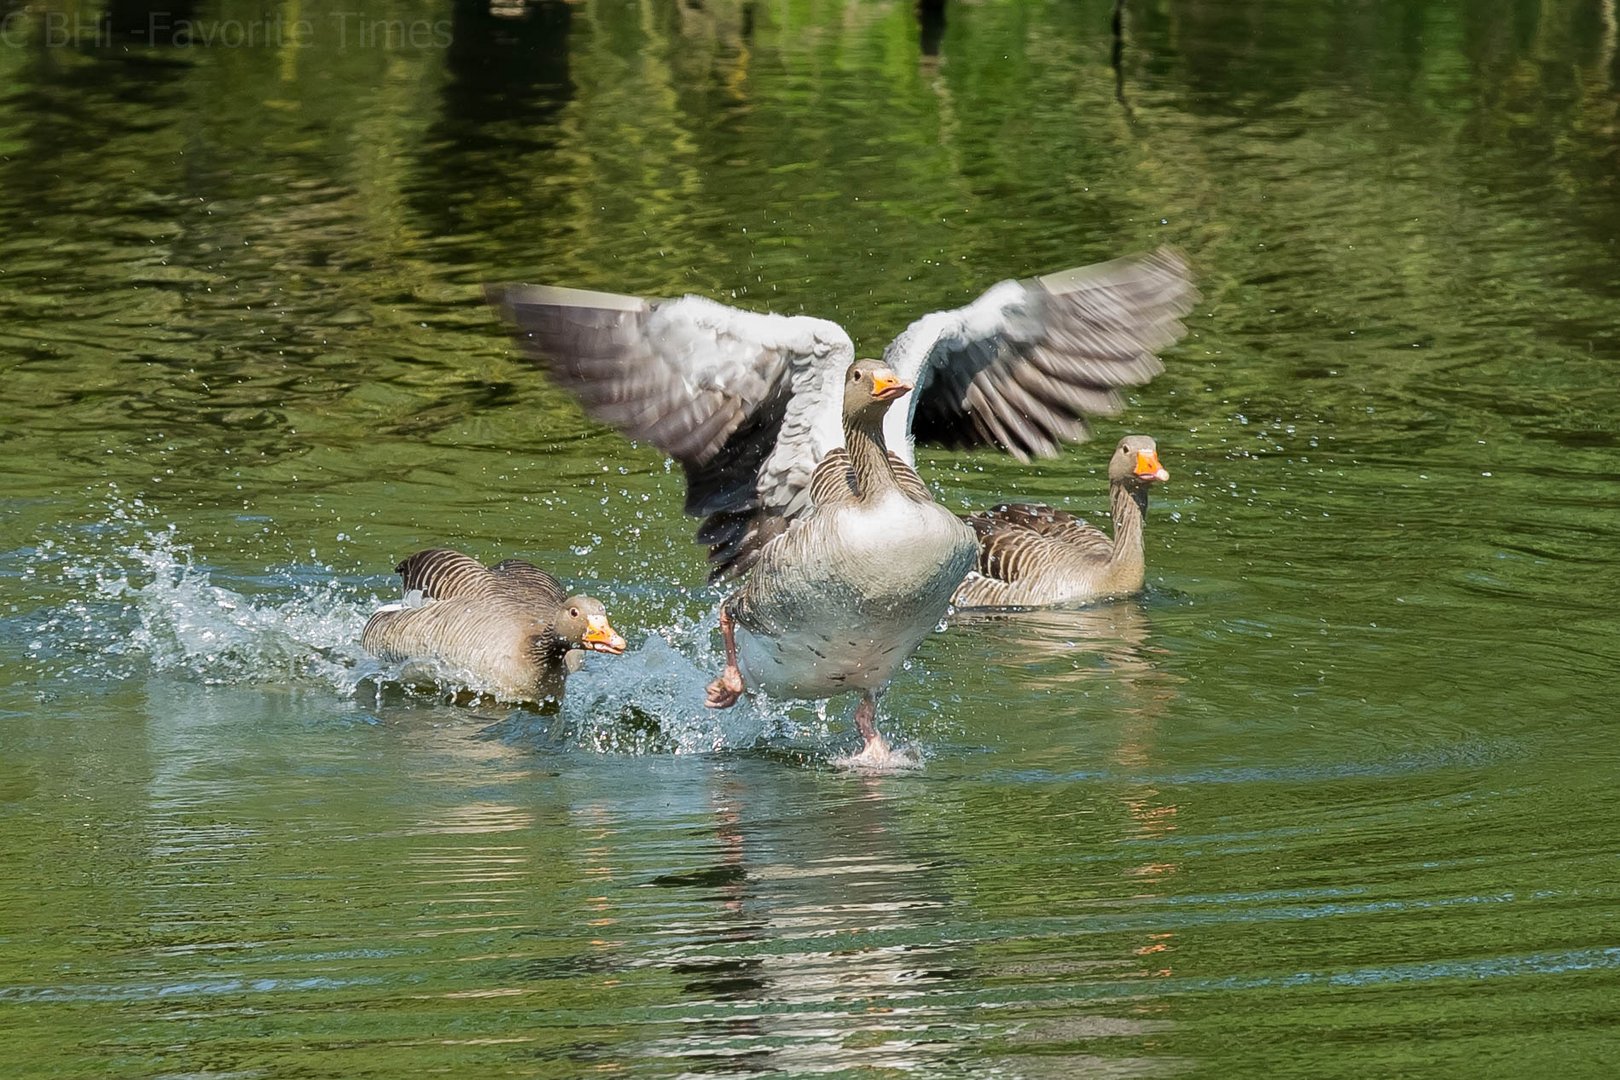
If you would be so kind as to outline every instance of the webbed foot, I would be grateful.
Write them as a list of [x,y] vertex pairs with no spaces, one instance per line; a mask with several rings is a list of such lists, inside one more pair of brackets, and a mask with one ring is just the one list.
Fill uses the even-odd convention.
[[728,664],[720,676],[707,687],[705,704],[708,708],[715,709],[729,708],[739,700],[745,691],[746,687],[740,670],[734,666]]

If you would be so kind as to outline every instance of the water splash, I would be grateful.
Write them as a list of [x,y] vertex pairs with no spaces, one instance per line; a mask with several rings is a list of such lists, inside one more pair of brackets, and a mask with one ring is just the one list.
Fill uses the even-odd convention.
[[[27,651],[42,673],[60,678],[129,678],[145,670],[178,674],[210,685],[299,681],[324,683],[346,697],[378,669],[358,645],[359,630],[377,601],[363,587],[297,567],[284,572],[285,583],[269,595],[253,596],[217,583],[172,526],[146,531],[137,540],[114,547],[110,554],[83,559],[48,541],[35,552],[33,568],[76,594],[33,627]],[[126,524],[129,515],[121,508],[108,524]]]
[[710,639],[713,615],[650,629],[643,640],[620,657],[590,656],[584,668],[570,677],[563,703],[548,714],[517,711],[485,730],[486,737],[538,749],[578,748],[605,753],[646,754],[762,753],[788,757],[798,764],[831,762],[827,747],[841,740],[830,736],[827,703],[780,702],[752,694],[728,710],[711,710],[704,705],[705,689],[722,662]]
[[[273,568],[263,576],[237,576],[208,566],[173,524],[152,527],[150,509],[137,500],[114,500],[106,517],[83,530],[95,535],[99,551],[82,555],[75,544],[47,540],[22,555],[22,576],[64,598],[14,623],[35,672],[48,682],[120,681],[159,673],[207,685],[314,685],[347,699],[369,699],[378,706],[491,700],[453,677],[426,688],[406,664],[382,664],[359,645],[363,623],[381,603],[370,580],[338,576],[320,563]],[[589,656],[583,669],[571,676],[561,707],[513,706],[484,736],[534,748],[638,754],[741,752],[781,755],[801,764],[836,764],[847,739],[829,721],[849,704],[781,702],[753,694],[729,710],[706,709],[703,691],[723,661],[712,638],[715,613],[711,610],[631,633],[632,647],[624,656]]]
[[[624,730],[645,730],[656,748],[677,752],[707,752],[753,746],[764,736],[772,716],[755,705],[743,705],[719,712],[704,706],[705,689],[713,674],[706,668],[719,666],[701,653],[709,646],[704,624],[676,624],[648,634],[643,644],[622,658],[597,658],[571,678],[563,706],[563,717],[577,727],[579,744],[602,750],[641,748],[621,745]],[[697,661],[682,649],[697,651]]]

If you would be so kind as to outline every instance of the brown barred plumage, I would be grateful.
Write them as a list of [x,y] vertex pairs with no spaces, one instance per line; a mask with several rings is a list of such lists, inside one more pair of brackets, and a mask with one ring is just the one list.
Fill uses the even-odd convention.
[[[406,600],[402,604],[386,606],[371,616],[362,633],[362,645],[382,660],[407,664],[406,677],[453,681],[510,700],[543,700],[560,698],[569,667],[568,654],[586,647],[600,651],[623,651],[623,640],[608,626],[601,602],[584,595],[569,597],[555,577],[523,560],[509,559],[490,569],[471,557],[449,549],[429,549],[412,555],[398,564]],[[594,620],[604,629],[591,629]]]
[[1149,486],[1168,477],[1158,462],[1155,442],[1144,436],[1126,436],[1118,445],[1109,467],[1114,537],[1062,510],[1041,504],[1005,504],[965,517],[979,539],[977,566],[958,587],[952,601],[958,608],[1042,606],[1079,603],[1137,592],[1146,574],[1141,540]]

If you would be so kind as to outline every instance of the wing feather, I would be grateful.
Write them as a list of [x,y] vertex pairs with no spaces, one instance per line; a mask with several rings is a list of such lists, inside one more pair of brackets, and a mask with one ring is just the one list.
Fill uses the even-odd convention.
[[489,298],[517,328],[521,349],[579,401],[587,413],[632,438],[648,442],[682,463],[687,483],[686,512],[704,519],[697,539],[710,547],[711,578],[747,570],[760,547],[809,505],[807,491],[816,463],[841,443],[839,380],[854,354],[848,335],[834,323],[819,319],[748,312],[696,296],[664,301],[555,287],[507,286],[488,289]]
[[976,571],[986,578],[1010,584],[1077,557],[1106,561],[1113,553],[1112,541],[1102,531],[1069,513],[1041,504],[1002,504],[991,509],[968,515],[965,519],[979,537],[980,547]]
[[451,549],[429,549],[412,554],[394,568],[402,578],[402,587],[405,593],[419,592],[424,598],[438,600],[463,598],[474,599],[486,598],[494,593],[495,582],[492,572],[476,559]]
[[888,455],[896,482],[903,494],[914,501],[924,503],[935,502],[933,494],[911,464],[894,452],[889,450]]
[[527,603],[539,606],[561,605],[568,595],[563,585],[554,576],[526,561],[517,559],[506,559],[492,568],[492,575],[504,585],[509,594]]
[[470,556],[448,549],[429,549],[412,554],[397,565],[406,599],[403,604],[386,605],[369,618],[361,633],[362,646],[385,660],[443,660],[471,670],[492,670],[507,658],[547,655],[554,640],[549,625],[564,595],[562,587],[550,574],[522,560],[508,560],[491,569]]
[[809,490],[810,501],[815,507],[820,508],[853,501],[856,496],[856,481],[850,456],[845,448],[839,447],[827,454],[817,466],[812,475]]
[[1055,455],[1062,444],[1088,438],[1087,416],[1116,414],[1122,406],[1120,390],[1147,382],[1163,369],[1157,354],[1184,335],[1183,319],[1197,299],[1184,256],[1169,248],[1101,264],[1076,268],[1022,282],[1002,281],[963,308],[929,314],[911,324],[885,351],[884,360],[900,377],[915,384],[909,408],[887,430],[891,447],[910,457],[910,437],[958,446],[994,444],[1022,460]]

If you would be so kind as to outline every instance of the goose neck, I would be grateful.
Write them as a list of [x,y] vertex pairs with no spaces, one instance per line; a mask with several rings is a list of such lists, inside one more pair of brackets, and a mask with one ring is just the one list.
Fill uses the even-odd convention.
[[1117,567],[1140,567],[1144,566],[1143,541],[1143,529],[1148,499],[1147,488],[1116,481],[1111,487],[1111,508],[1113,523],[1113,552],[1110,562]]
[[846,450],[849,454],[860,498],[869,499],[898,489],[882,433],[882,413],[877,411],[874,415],[860,415],[846,420],[845,429]]

